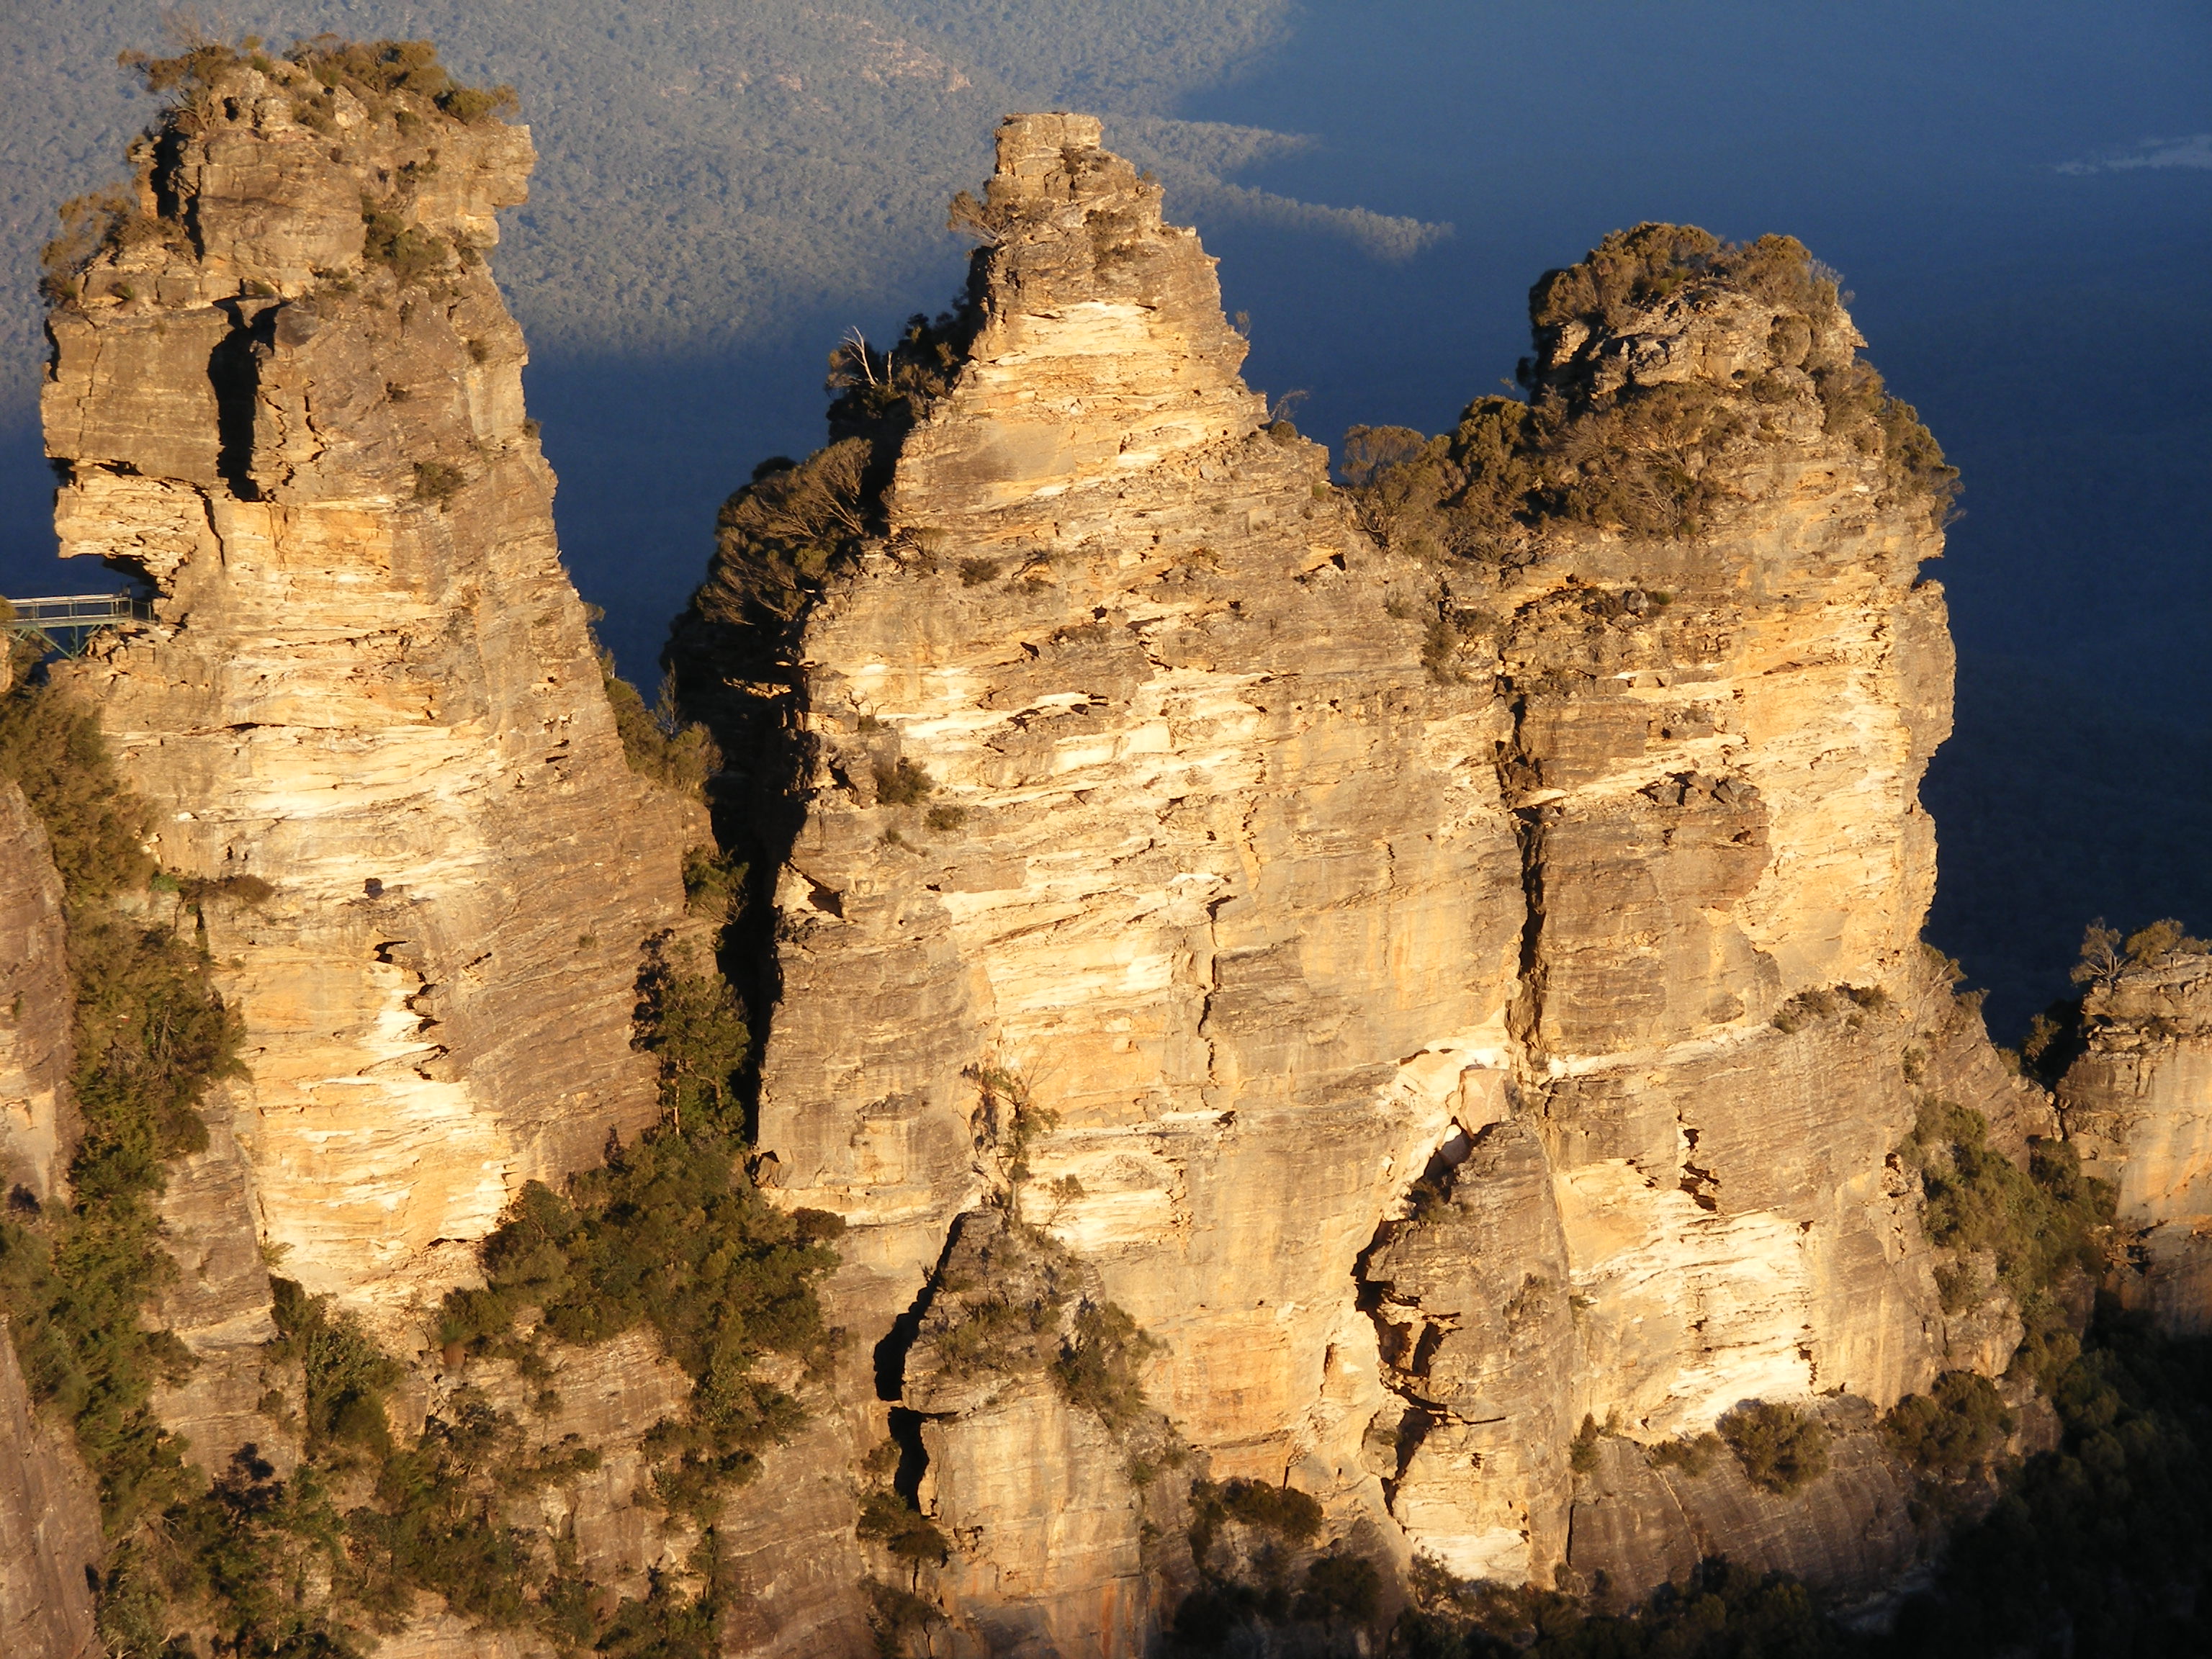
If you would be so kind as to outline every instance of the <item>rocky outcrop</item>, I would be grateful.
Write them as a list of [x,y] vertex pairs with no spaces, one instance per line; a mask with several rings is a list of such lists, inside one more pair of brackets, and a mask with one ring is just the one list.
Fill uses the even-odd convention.
[[[1940,589],[1919,577],[1941,547],[1932,442],[1883,397],[1832,287],[1795,246],[1644,227],[1539,286],[1528,402],[1480,400],[1445,438],[1399,434],[1350,487],[1238,377],[1243,347],[1195,234],[1165,223],[1158,187],[1071,114],[1012,118],[997,173],[962,214],[984,242],[959,314],[844,360],[838,443],[801,467],[768,470],[725,511],[723,551],[672,648],[685,699],[724,736],[723,827],[752,837],[762,963],[752,1174],[780,1206],[833,1212],[840,1263],[813,1367],[742,1348],[696,1382],[644,1328],[592,1347],[530,1338],[527,1307],[473,1338],[428,1342],[424,1305],[476,1270],[472,1252],[512,1195],[631,1135],[656,1112],[647,1060],[630,1047],[641,951],[682,909],[678,855],[704,833],[625,765],[583,611],[555,555],[550,475],[521,413],[522,344],[483,264],[495,210],[521,198],[522,131],[384,82],[230,57],[141,152],[136,207],[118,208],[69,276],[54,321],[49,447],[65,471],[58,522],[69,552],[98,556],[151,586],[153,614],[57,672],[99,711],[157,850],[190,885],[224,999],[242,1012],[247,1071],[205,1102],[209,1138],[171,1170],[163,1237],[182,1269],[157,1310],[201,1361],[156,1401],[200,1459],[252,1437],[280,1471],[301,1449],[278,1428],[297,1377],[267,1364],[272,1260],[411,1361],[390,1425],[474,1414],[566,1474],[517,1474],[501,1523],[593,1584],[595,1618],[711,1580],[722,1644],[757,1655],[1138,1653],[1175,1617],[1382,1616],[1417,1554],[1462,1577],[1583,1583],[1618,1604],[1713,1553],[1856,1593],[1895,1572],[1920,1546],[1875,1413],[1947,1369],[2002,1370],[2021,1340],[2003,1295],[1948,1310],[1921,1224],[1919,1181],[1898,1154],[1929,1096],[1979,1110],[1999,1147],[2050,1127],[1918,938],[1934,878],[1921,769],[1948,730],[1951,665]],[[724,1501],[711,1531],[652,1497],[659,1425],[768,1396],[716,1393],[739,1358],[814,1409]],[[1658,1450],[1750,1399],[1794,1402],[1836,1431],[1821,1483],[1794,1499]],[[2177,1216],[2183,1129],[2112,1137]],[[491,1641],[426,1600],[391,1650],[428,1655]],[[2152,1029],[2117,1003],[2100,1054],[2147,1055]],[[0,925],[29,931],[50,894],[0,887]]]
[[521,201],[532,155],[526,130],[489,118],[459,119],[427,97],[258,59],[187,92],[158,142],[140,147],[135,210],[118,210],[52,318],[54,355],[44,396],[48,449],[66,474],[57,515],[64,555],[99,559],[149,584],[154,621],[104,639],[58,675],[94,702],[127,783],[155,805],[161,860],[194,883],[222,993],[245,1017],[250,1073],[230,1122],[240,1162],[176,1183],[171,1204],[216,1206],[172,1231],[228,1239],[243,1222],[303,1285],[398,1312],[473,1268],[468,1253],[521,1182],[577,1168],[656,1115],[651,1066],[629,1044],[641,943],[680,915],[679,854],[696,830],[625,766],[580,602],[556,559],[550,509],[553,482],[522,408],[523,343],[483,263],[499,208]]
[[[1782,244],[1793,289],[1698,254],[1600,317],[1547,325],[1530,380],[1553,436],[1492,552],[1443,556],[1329,483],[1326,460],[1241,386],[1209,260],[1085,118],[1050,114],[1005,125],[953,372],[891,436],[873,532],[849,544],[771,649],[737,652],[751,550],[727,547],[675,647],[690,701],[778,709],[797,816],[776,860],[775,1004],[762,1060],[758,1139],[783,1200],[847,1219],[834,1316],[862,1337],[842,1379],[854,1467],[902,1411],[922,1420],[921,1496],[955,1548],[934,1578],[939,1613],[989,1650],[1048,1652],[1133,1639],[1054,1610],[1086,1578],[1103,1608],[1127,1606],[1110,1440],[1074,1433],[1044,1395],[945,1396],[916,1340],[977,1213],[1026,1216],[1156,1340],[1140,1382],[1213,1479],[1288,1482],[1323,1501],[1328,1534],[1395,1564],[1424,1551],[1461,1574],[1548,1582],[1585,1540],[1636,1534],[1627,1489],[1577,1484],[1567,1443],[1585,1415],[1650,1443],[1704,1430],[1739,1401],[1850,1396],[1863,1417],[1954,1364],[2004,1364],[1942,1311],[1912,1182],[1892,1159],[1935,1070],[2018,1144],[2044,1106],[2003,1070],[1917,940],[1933,883],[1934,837],[1916,787],[1948,725],[1951,662],[1940,589],[1918,574],[1942,544],[1932,500],[1834,295]],[[1650,433],[1583,426],[1648,392],[1707,432],[1668,453],[1703,517],[1662,535],[1573,509],[1574,446],[1616,442],[1648,483]],[[1911,1547],[1893,1474],[1874,1474],[1850,1548],[1808,1536],[1761,1557],[1852,1584]],[[1719,1502],[1695,1530],[1699,1551],[1793,1525],[1789,1515]],[[1641,1589],[1673,1559],[1593,1543],[1609,1577]],[[802,1651],[799,1627],[764,1614],[755,1651]],[[817,1558],[831,1540],[819,1516],[796,1531],[791,1558]],[[1450,461],[1468,495],[1484,477],[1472,444]]]
[[2170,1330],[2197,1335],[2212,1328],[2212,959],[2187,943],[2183,949],[2151,953],[2092,984],[2082,1000],[2082,1051],[2061,1079],[2057,1095],[2069,1139],[2081,1153],[2085,1172],[2114,1182],[2123,1244],[2138,1272],[2122,1281],[2131,1300],[2145,1306]]

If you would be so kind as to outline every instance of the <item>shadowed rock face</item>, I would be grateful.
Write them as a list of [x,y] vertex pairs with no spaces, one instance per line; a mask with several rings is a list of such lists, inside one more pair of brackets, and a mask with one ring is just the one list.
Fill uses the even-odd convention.
[[9,1452],[0,1471],[0,1638],[9,1653],[76,1659],[105,1651],[95,1632],[88,1571],[98,1569],[105,1553],[97,1495],[66,1430],[34,1415],[12,1343],[0,1332],[0,1443]]
[[2069,1140],[2080,1150],[2085,1170],[2115,1182],[2119,1219],[2139,1273],[2122,1281],[2130,1300],[2148,1307],[2167,1329],[2193,1334],[2212,1326],[2212,956],[2178,950],[2130,966],[2086,994],[2082,1011],[2084,1048],[2059,1084],[2057,1097]]
[[[69,1086],[72,1000],[66,971],[62,884],[51,856],[47,836],[21,790],[13,781],[0,781],[0,1005],[8,1013],[0,1024],[0,1188],[10,1194],[21,1188],[42,1203],[64,1193],[71,1145],[79,1130]],[[0,660],[0,693],[9,684],[8,665]]]
[[[787,1200],[848,1220],[832,1316],[863,1338],[844,1382],[850,1456],[880,1441],[890,1406],[927,1419],[917,1449],[952,1464],[915,1491],[966,1554],[926,1582],[954,1625],[1009,1651],[1103,1650],[1127,1638],[1129,1568],[1097,1512],[1127,1451],[1030,1391],[945,1395],[926,1337],[965,1228],[994,1206],[1043,1228],[1158,1342],[1141,1379],[1206,1474],[1291,1483],[1323,1500],[1330,1533],[1388,1562],[1425,1550],[1462,1573],[1547,1582],[1588,1536],[1611,1583],[1638,1588],[1730,1543],[1814,1578],[1862,1586],[1912,1547],[1868,1410],[1842,1414],[1861,1540],[1832,1549],[1795,1503],[1651,1506],[1620,1484],[1577,1486],[1568,1444],[1585,1413],[1647,1443],[1703,1431],[1737,1401],[1844,1392],[1880,1408],[1953,1364],[2003,1367],[2018,1324],[1941,1311],[1912,1182],[1888,1162],[1928,1088],[1984,1109],[2002,1142],[2045,1127],[2045,1098],[2007,1073],[1917,945],[1935,869],[1918,778],[1948,727],[1951,659],[1940,589],[1917,574],[1942,546],[1929,500],[1824,409],[1825,381],[1859,343],[1839,307],[1812,320],[1722,276],[1680,283],[1623,319],[1549,329],[1531,383],[1582,397],[1672,386],[1737,411],[1732,436],[1692,460],[1722,486],[1695,533],[1635,536],[1551,518],[1501,562],[1423,561],[1362,530],[1316,447],[1274,425],[1240,382],[1209,259],[1081,117],[1012,117],[984,204],[964,362],[898,443],[878,535],[835,567],[784,646],[798,819],[776,890],[778,1000],[763,1061],[758,1133]],[[754,1578],[759,1650],[801,1651],[778,1586]],[[732,696],[750,671],[690,658],[684,666],[703,700]],[[1073,1504],[1085,1519],[1056,1542],[1040,1507]],[[795,1553],[850,1548],[815,1516]]]
[[523,1180],[570,1170],[655,1115],[650,1065],[629,1045],[640,941],[678,915],[684,824],[624,765],[579,601],[558,562],[550,511],[553,480],[522,410],[523,343],[483,263],[498,208],[522,201],[532,155],[526,131],[491,119],[464,124],[404,91],[367,100],[340,87],[312,125],[294,88],[240,64],[139,149],[138,214],[83,266],[51,322],[55,351],[44,396],[48,447],[66,474],[57,511],[64,553],[134,573],[153,586],[155,622],[111,637],[59,676],[95,703],[125,779],[156,808],[156,854],[172,869],[220,885],[204,911],[222,992],[245,1016],[251,1084],[235,1099],[235,1172],[179,1186],[234,1207],[214,1229],[256,1232],[304,1285],[392,1308],[470,1269],[467,1252]]

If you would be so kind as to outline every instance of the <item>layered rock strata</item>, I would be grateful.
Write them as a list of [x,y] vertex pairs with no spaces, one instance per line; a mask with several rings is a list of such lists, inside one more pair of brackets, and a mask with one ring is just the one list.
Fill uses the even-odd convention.
[[[1657,1583],[1682,1552],[1728,1548],[1841,1582],[1904,1547],[1902,1505],[1869,1498],[1877,1543],[1832,1561],[1780,1505],[1732,1534],[1728,1504],[1669,1532],[1591,1520],[1625,1485],[1577,1490],[1568,1444],[1585,1415],[1646,1443],[1702,1431],[1742,1399],[1889,1402],[1954,1364],[2002,1367],[2010,1342],[1942,1311],[1912,1183],[1890,1158],[1929,1086],[1981,1106],[2016,1145],[2044,1107],[2004,1072],[1917,942],[1935,871],[1917,780],[1948,727],[1951,662],[1940,589],[1917,574],[1942,543],[1929,500],[1823,407],[1823,380],[1859,343],[1838,308],[1811,319],[1720,277],[1680,283],[1622,322],[1552,331],[1534,369],[1539,386],[1680,386],[1755,410],[1711,464],[1727,484],[1702,532],[1652,538],[1550,520],[1516,559],[1433,562],[1365,532],[1307,444],[1243,386],[1209,259],[1084,117],[1012,118],[985,203],[964,359],[896,446],[879,533],[835,568],[788,639],[783,692],[678,635],[688,696],[781,696],[799,814],[776,887],[776,1002],[762,1062],[758,1139],[783,1200],[848,1220],[833,1316],[861,1339],[847,1367],[848,1458],[914,1419],[915,1496],[956,1544],[933,1588],[944,1617],[988,1651],[1120,1651],[1139,1640],[1170,1583],[1123,1541],[1142,1496],[1113,1496],[1128,1448],[1034,1391],[946,1395],[926,1335],[963,1236],[993,1212],[1041,1230],[1157,1341],[1140,1380],[1206,1476],[1295,1485],[1324,1501],[1333,1536],[1396,1565],[1423,1551],[1463,1576],[1546,1581],[1586,1537],[1617,1583]],[[824,1651],[821,1620],[768,1574],[749,1579],[758,1651]],[[793,1524],[793,1558],[869,1565],[817,1508]]]
[[524,1180],[559,1177],[656,1115],[651,1066],[629,1046],[641,942],[679,915],[683,814],[625,767],[580,604],[557,560],[550,509],[553,482],[522,405],[523,343],[483,263],[499,208],[522,201],[532,155],[527,131],[495,119],[458,120],[416,94],[316,87],[293,66],[234,64],[137,150],[137,210],[119,215],[51,319],[54,355],[43,397],[48,449],[65,475],[57,511],[64,552],[134,574],[151,588],[153,621],[110,635],[56,675],[96,705],[124,778],[156,808],[155,853],[204,893],[200,908],[222,993],[245,1017],[250,1075],[230,1125],[241,1162],[174,1188],[238,1210],[198,1231],[219,1235],[244,1225],[301,1283],[392,1310],[471,1270],[467,1252]]
[[2163,952],[2124,968],[2087,990],[2082,1003],[2083,1051],[2057,1085],[2057,1100],[2069,1139],[2080,1151],[2085,1171],[2114,1182],[2124,1247],[2137,1271],[2123,1284],[2167,1329],[2196,1335],[2212,1328],[2212,956],[2186,950]]

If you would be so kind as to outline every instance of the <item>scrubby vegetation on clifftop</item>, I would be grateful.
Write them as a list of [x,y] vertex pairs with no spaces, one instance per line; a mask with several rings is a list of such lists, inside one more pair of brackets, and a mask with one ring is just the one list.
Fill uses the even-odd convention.
[[[1529,295],[1536,352],[1520,365],[1528,398],[1485,396],[1468,404],[1454,432],[1432,438],[1405,428],[1355,427],[1346,434],[1340,470],[1364,522],[1393,547],[1420,556],[1515,564],[1528,556],[1528,537],[1551,522],[1648,538],[1701,535],[1737,492],[1746,459],[1760,445],[1820,437],[1840,441],[1878,466],[1887,489],[1941,518],[1955,492],[1957,475],[1912,409],[1887,394],[1878,373],[1863,361],[1834,277],[1794,239],[1778,235],[1732,245],[1694,228],[1648,223],[1607,237],[1582,264],[1543,276]],[[1818,415],[1814,422],[1790,419],[1793,409]]]

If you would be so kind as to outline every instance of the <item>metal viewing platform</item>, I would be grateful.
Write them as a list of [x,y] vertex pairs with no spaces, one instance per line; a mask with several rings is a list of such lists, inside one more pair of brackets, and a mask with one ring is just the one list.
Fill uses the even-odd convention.
[[0,628],[12,635],[40,640],[49,650],[75,655],[94,632],[118,623],[154,619],[149,601],[126,591],[110,593],[0,599]]

